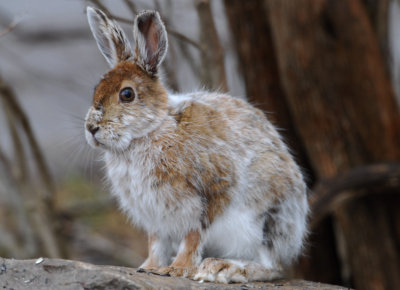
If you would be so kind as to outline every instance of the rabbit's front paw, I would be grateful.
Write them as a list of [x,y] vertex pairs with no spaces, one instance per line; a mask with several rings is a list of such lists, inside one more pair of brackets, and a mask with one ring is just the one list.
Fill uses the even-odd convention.
[[197,268],[195,267],[179,267],[169,266],[167,267],[163,267],[155,271],[153,271],[157,274],[161,275],[178,277],[193,278],[193,277],[196,272]]

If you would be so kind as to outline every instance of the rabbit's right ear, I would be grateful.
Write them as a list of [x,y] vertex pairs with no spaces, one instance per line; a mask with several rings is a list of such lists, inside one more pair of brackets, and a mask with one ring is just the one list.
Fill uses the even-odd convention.
[[105,57],[111,68],[115,67],[119,62],[124,61],[129,59],[133,56],[131,48],[129,42],[124,33],[118,24],[108,18],[101,10],[90,7],[87,7],[87,15],[90,28],[93,34],[99,48],[104,57]]
[[165,27],[160,18],[158,12],[154,11],[144,11],[137,16],[135,20],[133,32],[136,46],[135,50],[136,54],[136,61],[151,75],[157,74],[159,66],[163,60],[166,54],[168,45],[167,35]]

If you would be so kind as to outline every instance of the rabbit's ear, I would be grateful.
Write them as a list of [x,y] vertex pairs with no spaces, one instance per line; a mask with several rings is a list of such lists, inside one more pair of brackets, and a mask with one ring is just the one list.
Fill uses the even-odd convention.
[[135,21],[133,34],[136,44],[136,60],[149,74],[153,75],[157,74],[158,68],[165,57],[168,45],[167,34],[164,26],[157,11],[144,11],[137,16]]
[[118,24],[108,18],[101,10],[90,7],[87,7],[87,15],[90,28],[93,34],[99,48],[101,52],[104,56],[111,67],[112,68],[122,61],[132,58],[132,51],[128,40],[124,33]]

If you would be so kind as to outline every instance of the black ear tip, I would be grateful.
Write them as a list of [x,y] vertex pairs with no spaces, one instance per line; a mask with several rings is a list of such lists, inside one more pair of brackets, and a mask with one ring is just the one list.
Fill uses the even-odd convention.
[[145,10],[138,14],[136,19],[136,23],[138,28],[140,32],[145,33],[151,26],[156,25],[156,27],[161,27],[161,30],[164,26],[164,25],[162,21],[158,12],[153,10]]
[[153,10],[146,10],[141,12],[137,15],[137,19],[138,23],[142,23],[152,19],[155,19],[160,20],[160,17],[158,12]]
[[148,16],[146,17],[153,16],[157,16],[160,14],[155,10],[144,10],[140,12],[139,13],[137,16],[137,17]]

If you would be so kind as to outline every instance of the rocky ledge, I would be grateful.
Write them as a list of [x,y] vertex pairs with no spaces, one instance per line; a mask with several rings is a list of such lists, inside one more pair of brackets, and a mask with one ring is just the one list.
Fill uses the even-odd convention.
[[170,277],[166,277],[145,273],[138,273],[137,269],[131,268],[111,266],[99,266],[77,261],[57,259],[18,260],[12,259],[4,259],[0,258],[0,289],[14,290],[25,289],[53,289],[51,290],[64,289],[139,289],[251,289],[346,289],[342,287],[300,280],[280,280],[264,283],[228,284],[228,285],[209,283],[201,283],[184,278]]

